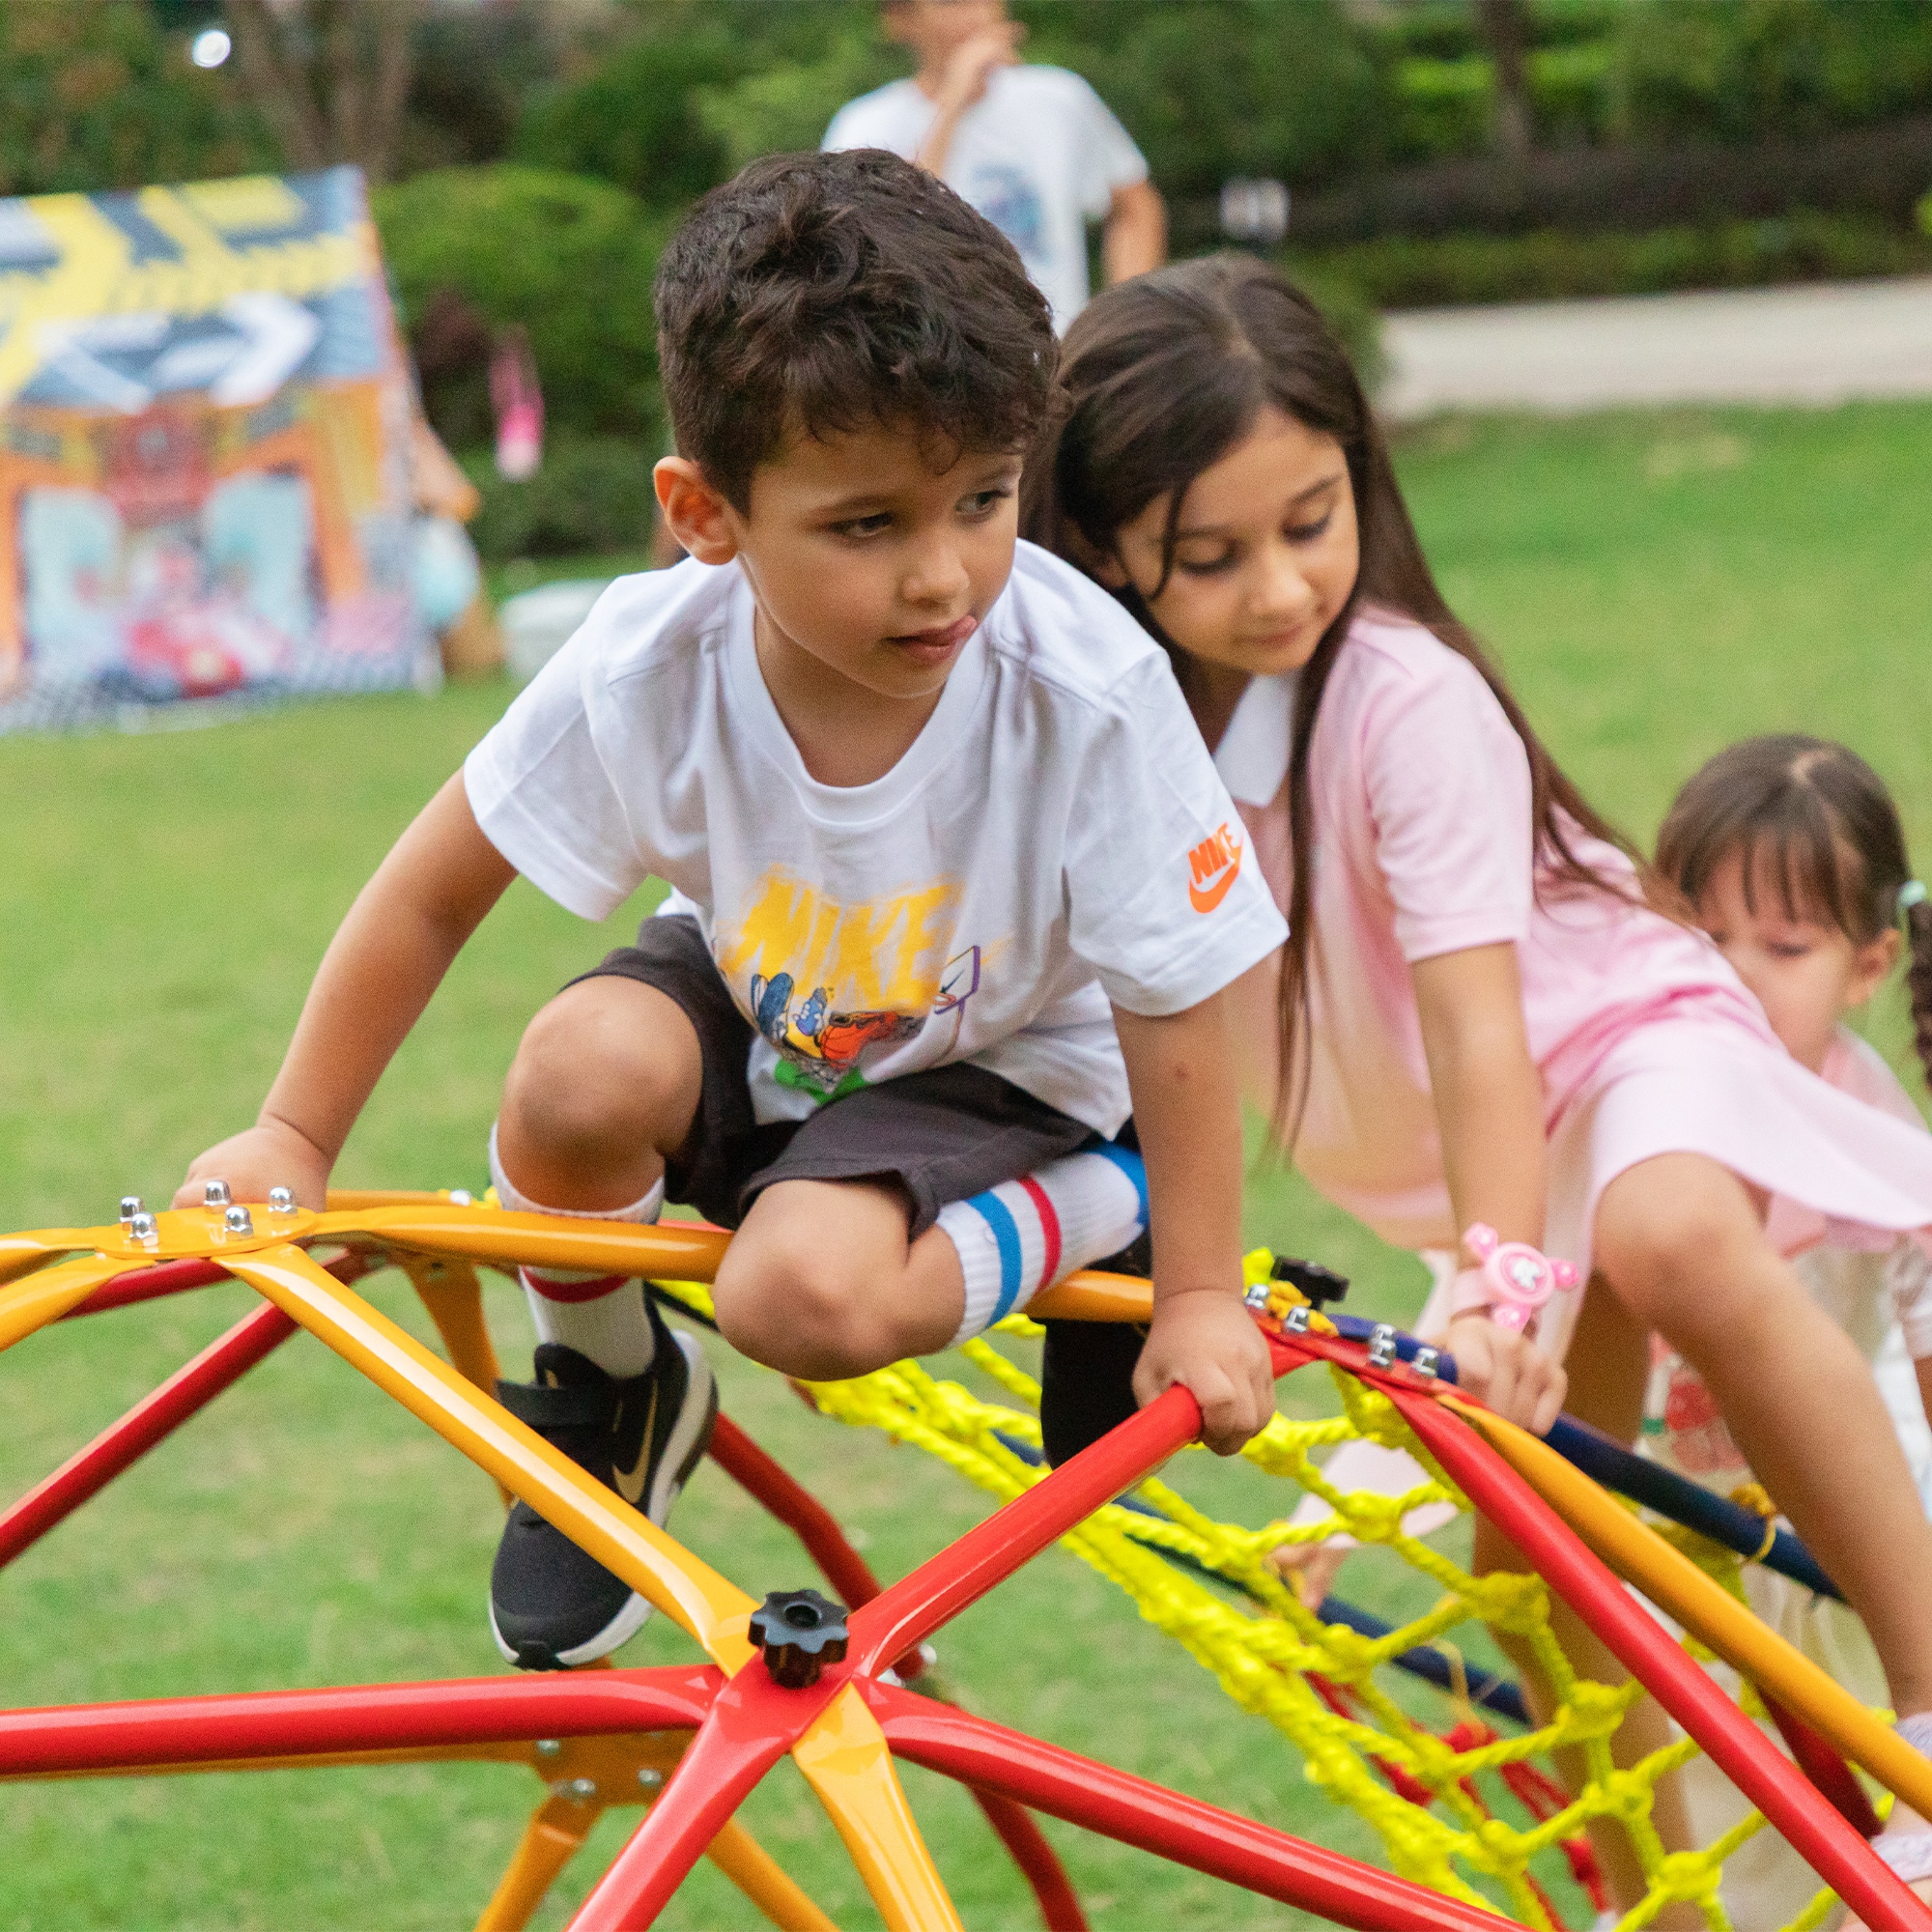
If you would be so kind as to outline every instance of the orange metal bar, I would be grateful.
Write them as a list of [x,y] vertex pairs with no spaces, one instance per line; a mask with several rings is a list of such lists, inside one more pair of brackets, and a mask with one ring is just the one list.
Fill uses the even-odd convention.
[[1152,1290],[1151,1282],[1139,1278],[1080,1269],[1037,1297],[1024,1312],[1033,1319],[1060,1318],[1096,1321],[1147,1323],[1151,1318]]
[[736,1820],[727,1822],[713,1839],[706,1856],[780,1932],[838,1932],[838,1926]]
[[691,1634],[728,1674],[753,1656],[746,1633],[753,1600],[692,1554],[351,1291],[334,1281],[298,1248],[282,1248],[226,1258],[224,1264],[497,1479]]
[[495,1893],[476,1921],[475,1932],[521,1932],[542,1903],[547,1891],[583,1843],[605,1807],[555,1794],[539,1806],[530,1819]]

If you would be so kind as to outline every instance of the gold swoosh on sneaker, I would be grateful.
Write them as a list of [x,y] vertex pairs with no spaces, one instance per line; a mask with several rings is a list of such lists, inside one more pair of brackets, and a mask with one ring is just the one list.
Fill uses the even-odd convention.
[[658,1391],[657,1381],[654,1378],[651,1384],[650,1406],[647,1411],[636,1460],[628,1470],[612,1466],[612,1486],[624,1499],[635,1507],[641,1507],[647,1481],[650,1450],[653,1437]]

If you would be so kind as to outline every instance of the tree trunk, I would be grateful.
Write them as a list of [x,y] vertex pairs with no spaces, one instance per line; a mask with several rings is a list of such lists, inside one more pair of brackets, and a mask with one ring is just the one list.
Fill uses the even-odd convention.
[[1530,152],[1534,139],[1533,112],[1527,85],[1527,38],[1523,0],[1476,0],[1477,26],[1489,49],[1496,76],[1496,99],[1491,137],[1493,150],[1508,158],[1520,158]]
[[346,161],[358,166],[373,185],[388,180],[397,162],[411,75],[410,35],[419,0],[226,0],[243,88],[280,146],[286,166],[309,170]]

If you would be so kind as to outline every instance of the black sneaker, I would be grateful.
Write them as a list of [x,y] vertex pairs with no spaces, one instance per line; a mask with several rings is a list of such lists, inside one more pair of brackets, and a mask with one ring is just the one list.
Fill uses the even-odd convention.
[[[559,1344],[540,1344],[534,1355],[535,1383],[498,1382],[497,1395],[504,1407],[661,1526],[710,1440],[718,1398],[708,1364],[696,1340],[668,1329],[647,1300],[657,1352],[652,1367],[635,1378],[615,1379],[579,1352]],[[606,1656],[632,1636],[651,1613],[650,1604],[522,1501],[513,1504],[493,1566],[490,1624],[504,1660],[527,1670],[574,1667]]]
[[[1043,1451],[1049,1465],[1057,1467],[1138,1410],[1131,1381],[1148,1330],[1139,1325],[1047,1319],[1042,1357],[1039,1414]],[[1097,1271],[1149,1277],[1151,1271],[1151,1236],[1145,1230],[1130,1246],[1118,1255],[1091,1264]]]

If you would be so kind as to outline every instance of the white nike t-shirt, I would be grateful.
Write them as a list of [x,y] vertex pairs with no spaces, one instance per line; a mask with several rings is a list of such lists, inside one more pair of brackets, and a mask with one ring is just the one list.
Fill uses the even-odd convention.
[[922,734],[890,773],[863,787],[829,787],[810,776],[761,678],[753,641],[752,594],[739,569],[693,562],[618,581],[465,763],[467,794],[480,827],[509,863],[568,910],[601,920],[652,874],[676,889],[666,909],[695,914],[735,1003],[756,1029],[748,1072],[759,1120],[798,1119],[843,1091],[955,1061],[972,1061],[1108,1136],[1128,1118],[1129,1098],[1109,1002],[1145,1016],[1177,1013],[1209,997],[1281,944],[1286,927],[1245,850],[1238,821],[1162,653],[1104,591],[1046,553],[1021,543],[1010,581],[961,655]]
[[[1090,297],[1086,224],[1107,215],[1115,189],[1146,180],[1149,166],[1125,129],[1084,79],[1065,69],[1017,65],[993,71],[981,99],[963,113],[949,148],[941,178],[1012,242],[1036,285],[1049,299],[1058,330],[1065,331]],[[831,122],[821,145],[828,151],[876,147],[914,159],[936,116],[937,104],[911,79],[896,81],[845,104]]]

